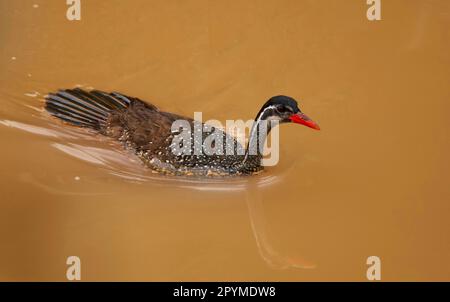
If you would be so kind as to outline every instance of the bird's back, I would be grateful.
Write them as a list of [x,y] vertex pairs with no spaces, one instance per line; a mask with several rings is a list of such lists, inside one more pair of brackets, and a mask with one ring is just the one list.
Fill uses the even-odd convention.
[[[203,175],[208,174],[235,174],[240,172],[239,168],[244,155],[236,155],[214,154],[206,155],[203,151],[197,154],[194,149],[198,144],[202,145],[209,132],[203,132],[201,136],[195,135],[193,119],[170,113],[161,111],[155,106],[136,98],[127,96],[116,92],[108,93],[96,90],[88,91],[77,88],[64,90],[49,94],[46,98],[46,108],[49,113],[73,125],[90,128],[95,130],[102,134],[113,138],[123,143],[126,148],[134,151],[142,160],[148,166],[155,170],[177,174],[182,173]],[[182,120],[188,123],[190,127],[191,146],[190,154],[178,154],[173,151],[173,140],[176,133],[172,128],[173,123],[178,120]],[[243,149],[235,139],[218,129],[210,129],[222,134],[224,146],[227,139],[233,142],[234,152]]]

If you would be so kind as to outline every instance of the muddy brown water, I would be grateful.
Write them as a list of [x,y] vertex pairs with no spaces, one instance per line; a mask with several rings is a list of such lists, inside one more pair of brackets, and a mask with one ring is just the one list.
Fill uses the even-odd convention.
[[[449,82],[450,3],[446,1],[382,1],[382,21],[368,22],[365,1],[82,1],[81,21],[67,21],[65,1],[0,1],[0,280],[66,280],[66,257],[76,255],[82,260],[81,280],[271,280],[292,281],[315,280],[366,280],[366,257],[377,255],[382,261],[382,280],[450,280],[449,203],[450,199]],[[131,155],[112,142],[79,129],[63,125],[42,112],[42,98],[48,91],[78,86],[118,91],[147,100],[166,110],[193,117],[193,111],[202,111],[205,119],[252,119],[264,101],[274,94],[286,94],[298,99],[303,110],[322,126],[319,132],[295,125],[281,125],[281,163],[254,177],[228,180],[194,180],[161,178],[149,172]]]

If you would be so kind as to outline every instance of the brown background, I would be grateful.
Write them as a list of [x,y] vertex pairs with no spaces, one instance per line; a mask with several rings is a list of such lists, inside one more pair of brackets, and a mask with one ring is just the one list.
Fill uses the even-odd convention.
[[[108,0],[82,1],[81,21],[67,21],[65,0],[0,1],[0,280],[65,280],[66,257],[77,254],[82,260],[82,280],[366,280],[366,257],[376,255],[382,260],[382,280],[450,280],[449,202],[450,197],[449,174],[449,81],[450,1],[382,1],[382,22],[369,22],[366,17],[366,1],[297,0],[223,1],[116,1]],[[51,90],[83,85],[105,90],[116,90],[148,100],[166,110],[192,116],[194,111],[202,111],[205,119],[252,119],[263,102],[274,94],[295,96],[303,110],[321,125],[322,132],[287,124],[280,129],[282,152],[280,165],[251,180],[195,183],[167,180],[152,180],[142,168],[112,143],[89,134],[70,146],[65,127],[40,112],[42,95]],[[95,164],[81,151],[84,146],[111,156]],[[126,170],[132,179],[116,175]],[[70,129],[81,137],[87,133]]]

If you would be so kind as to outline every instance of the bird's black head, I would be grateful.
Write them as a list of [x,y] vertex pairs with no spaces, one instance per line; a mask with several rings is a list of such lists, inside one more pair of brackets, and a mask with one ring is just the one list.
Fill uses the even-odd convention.
[[293,122],[304,125],[313,129],[320,130],[319,126],[317,124],[304,114],[303,114],[299,108],[296,100],[292,98],[287,96],[279,95],[271,98],[265,103],[257,115],[257,119],[268,120],[277,120],[281,123]]

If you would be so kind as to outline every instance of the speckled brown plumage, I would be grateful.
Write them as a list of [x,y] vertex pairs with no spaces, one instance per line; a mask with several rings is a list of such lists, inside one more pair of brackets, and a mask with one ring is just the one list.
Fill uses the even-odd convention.
[[[262,170],[261,161],[262,157],[259,153],[251,155],[237,152],[244,149],[234,138],[223,132],[224,144],[227,139],[233,140],[234,155],[207,155],[203,153],[188,155],[174,153],[171,146],[175,134],[172,129],[173,122],[181,119],[187,121],[191,126],[192,151],[196,144],[196,140],[200,139],[202,143],[212,130],[222,132],[218,129],[211,128],[209,132],[204,131],[201,136],[194,136],[195,127],[193,119],[175,114],[161,111],[155,106],[136,98],[127,96],[116,92],[108,93],[96,90],[88,91],[77,88],[62,90],[48,94],[46,98],[46,108],[49,113],[73,125],[90,128],[102,134],[122,142],[126,148],[133,151],[151,169],[163,173],[193,175],[223,175],[250,174]],[[263,106],[257,116],[255,125],[263,120],[275,118],[281,122],[290,122],[289,117],[300,111],[295,100],[284,96],[279,96],[271,99]],[[254,132],[250,140],[265,140],[267,133]]]

